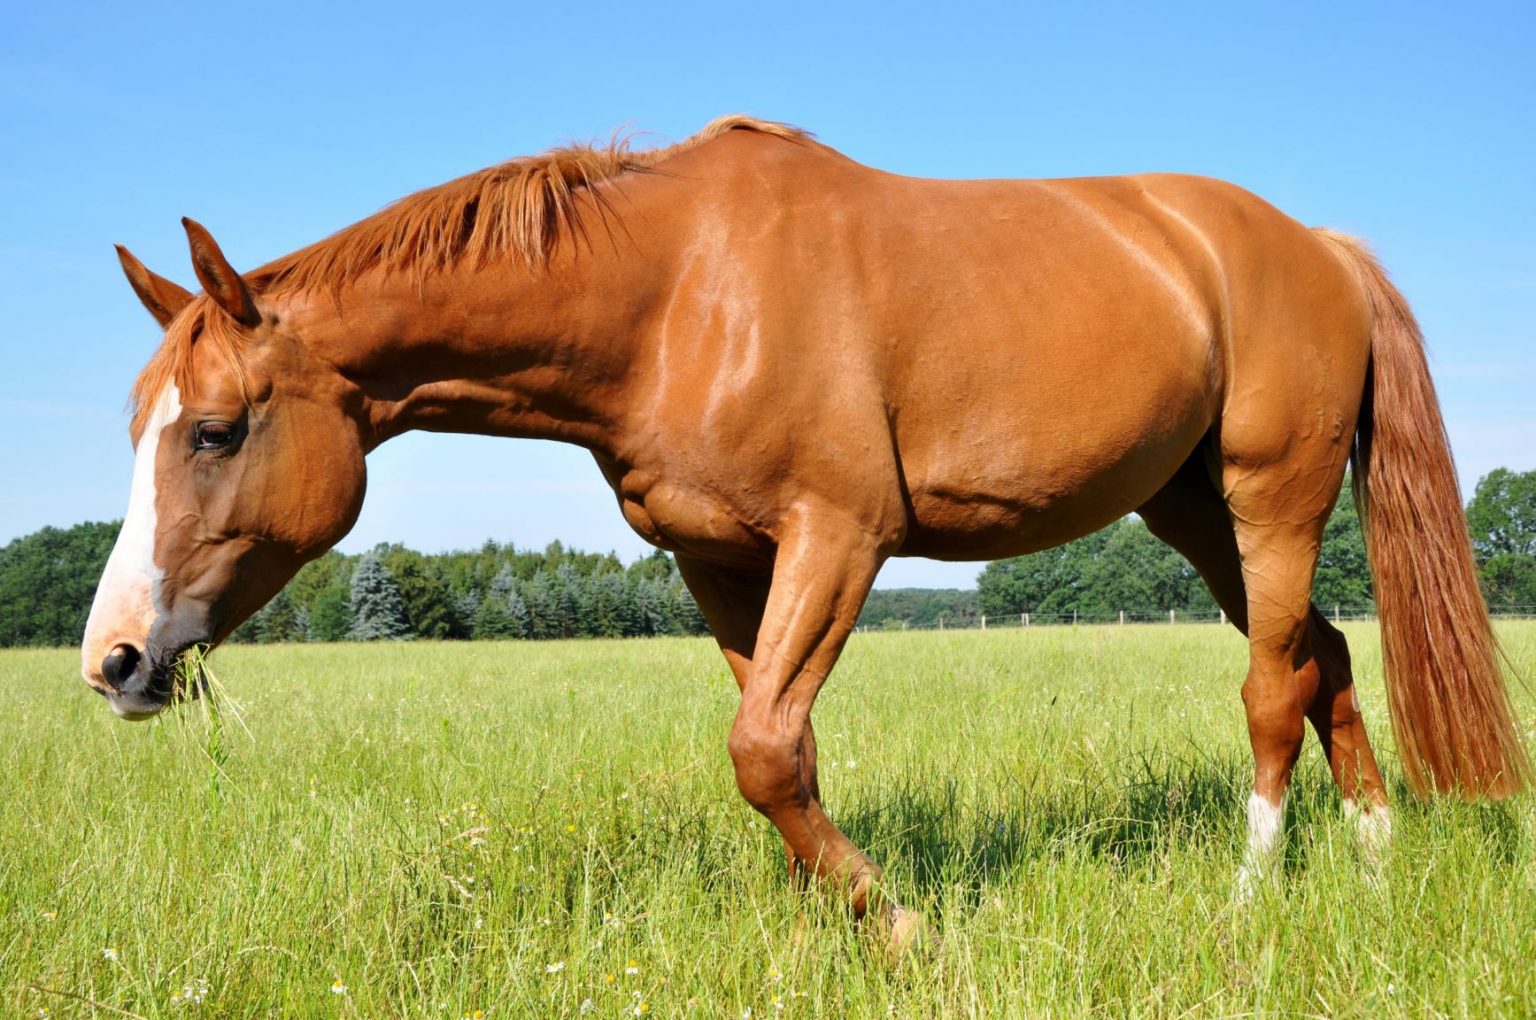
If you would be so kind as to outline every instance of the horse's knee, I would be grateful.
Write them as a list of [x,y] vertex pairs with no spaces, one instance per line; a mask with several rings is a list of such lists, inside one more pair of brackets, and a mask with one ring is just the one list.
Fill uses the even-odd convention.
[[775,728],[738,721],[730,734],[728,749],[733,762],[738,787],[745,799],[760,811],[766,814],[785,806],[808,803],[808,792],[802,778],[799,757],[801,743],[799,737]]
[[1305,701],[1296,685],[1294,673],[1250,675],[1240,691],[1250,729],[1267,734],[1282,734],[1301,727],[1304,715]]

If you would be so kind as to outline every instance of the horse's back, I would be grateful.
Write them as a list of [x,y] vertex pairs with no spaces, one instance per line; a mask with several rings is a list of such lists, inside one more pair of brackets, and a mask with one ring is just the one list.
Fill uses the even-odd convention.
[[[743,287],[756,288],[754,378],[744,383],[740,359],[722,358],[721,372],[751,408],[754,387],[780,412],[763,426],[799,430],[813,420],[837,435],[789,474],[846,490],[861,480],[831,466],[851,451],[890,441],[890,464],[862,474],[870,484],[900,485],[907,518],[902,553],[957,559],[989,558],[1046,548],[1101,527],[1150,499],[1224,415],[1243,415],[1245,395],[1268,386],[1297,396],[1299,414],[1317,357],[1331,351],[1326,325],[1335,312],[1306,307],[1321,292],[1323,304],[1347,303],[1348,277],[1306,228],[1234,184],[1180,175],[1042,180],[939,181],[898,176],[867,168],[821,146],[744,136],[712,166],[702,149],[678,177],[716,182],[710,224]],[[1280,434],[1288,427],[1270,415],[1266,428]]]

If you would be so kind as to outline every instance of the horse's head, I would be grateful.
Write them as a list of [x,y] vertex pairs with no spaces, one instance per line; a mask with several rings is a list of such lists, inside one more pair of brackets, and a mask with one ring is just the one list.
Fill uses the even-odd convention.
[[124,269],[138,297],[166,330],[164,343],[139,378],[132,432],[136,450],[129,508],[95,596],[82,644],[83,676],[124,718],[147,718],[172,700],[176,664],[190,647],[216,644],[272,597],[303,563],[325,551],[349,530],[361,505],[365,481],[363,420],[352,391],[338,371],[309,354],[282,311],[233,270],[205,229],[186,220],[195,271],[207,294],[199,297],[150,272],[125,250],[118,248]]

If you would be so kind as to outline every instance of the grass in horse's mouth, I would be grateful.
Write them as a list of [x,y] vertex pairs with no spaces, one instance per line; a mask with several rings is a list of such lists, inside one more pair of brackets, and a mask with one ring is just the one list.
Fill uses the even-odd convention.
[[227,715],[249,738],[250,734],[237,705],[209,665],[207,646],[195,644],[178,658],[172,674],[171,705],[179,707],[193,700],[202,708],[200,714],[184,708],[173,713],[181,724],[180,729],[184,735],[191,733],[192,716],[201,715],[203,731],[200,748],[212,766],[209,777],[211,795],[217,800],[225,777],[223,766],[228,756],[224,738],[224,720]]

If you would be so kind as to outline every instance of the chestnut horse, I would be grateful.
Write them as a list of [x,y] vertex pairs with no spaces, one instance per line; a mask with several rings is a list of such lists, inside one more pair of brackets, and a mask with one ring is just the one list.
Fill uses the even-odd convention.
[[129,510],[97,593],[83,644],[84,677],[126,718],[149,717],[172,699],[171,668],[188,648],[216,644],[352,526],[363,499],[366,453],[408,429],[559,439],[590,450],[631,527],[675,557],[741,689],[728,747],[741,793],[781,831],[792,863],[836,881],[857,911],[907,924],[896,905],[873,896],[880,870],[835,827],[820,802],[811,711],[886,557],[993,560],[1074,540],[1133,511],[1195,566],[1251,648],[1242,694],[1256,767],[1243,876],[1258,875],[1276,848],[1287,787],[1310,720],[1344,799],[1373,839],[1387,834],[1386,792],[1359,712],[1345,640],[1309,602],[1321,534],[1352,457],[1382,623],[1387,688],[1406,779],[1413,790],[1500,796],[1519,789],[1528,775],[1475,576],[1452,463],[1418,330],[1404,299],[1357,241],[1302,225],[1232,184],[1182,175],[1038,181],[930,181],[870,170],[790,127],[732,116],[667,149],[569,147],[494,167],[409,197],[323,241],[241,276],[199,224],[185,220],[201,296],[154,274],[119,248],[128,279],[166,335],[134,388],[136,457]]

